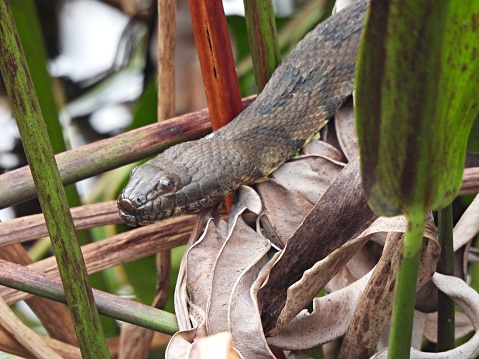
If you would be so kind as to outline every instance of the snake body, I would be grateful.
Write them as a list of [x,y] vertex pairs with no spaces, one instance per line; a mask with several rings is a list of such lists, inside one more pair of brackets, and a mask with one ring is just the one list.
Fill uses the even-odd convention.
[[277,69],[257,99],[228,125],[199,140],[183,143],[170,148],[155,158],[133,169],[130,180],[118,199],[120,215],[124,222],[132,226],[148,224],[175,215],[194,212],[217,204],[241,185],[254,183],[263,180],[296,152],[315,133],[330,119],[353,91],[356,62],[365,12],[367,6],[366,1],[359,1],[326,20],[309,33],[291,52]]

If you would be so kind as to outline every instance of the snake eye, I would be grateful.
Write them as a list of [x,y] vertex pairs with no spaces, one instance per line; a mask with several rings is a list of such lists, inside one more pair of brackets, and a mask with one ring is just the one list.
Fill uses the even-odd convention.
[[155,192],[155,196],[167,195],[179,190],[182,188],[182,182],[180,177],[174,173],[170,172],[165,173],[163,172],[157,176],[154,180],[153,190]]
[[163,193],[167,193],[175,189],[173,188],[175,187],[173,179],[169,176],[163,176],[159,181],[157,185],[157,189],[161,192]]

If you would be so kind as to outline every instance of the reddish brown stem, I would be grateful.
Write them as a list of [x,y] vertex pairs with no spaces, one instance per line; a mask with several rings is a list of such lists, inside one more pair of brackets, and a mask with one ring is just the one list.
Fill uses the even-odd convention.
[[196,42],[210,115],[213,130],[216,130],[228,123],[242,111],[242,106],[240,92],[236,74],[234,60],[231,46],[224,12],[221,1],[217,0],[189,0],[189,3]]
[[[217,130],[228,123],[241,112],[243,108],[236,73],[233,55],[223,7],[221,0],[189,0],[193,26],[206,95],[213,130]],[[233,194],[224,200],[229,211],[233,201]]]

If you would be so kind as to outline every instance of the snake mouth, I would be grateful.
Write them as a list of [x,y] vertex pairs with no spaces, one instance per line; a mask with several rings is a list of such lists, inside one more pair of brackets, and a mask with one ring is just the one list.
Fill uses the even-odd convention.
[[[117,206],[119,210],[119,215],[123,222],[128,225],[134,227],[147,225],[155,223],[163,219],[169,218],[174,214],[178,214],[173,210],[165,210],[159,213],[148,211],[148,207],[143,204],[139,205],[137,200],[132,200],[120,194],[117,200]],[[182,210],[181,213],[185,213]]]
[[135,227],[139,225],[136,215],[136,208],[132,205],[131,201],[125,198],[124,198],[120,195],[117,201],[117,205],[119,210],[119,215],[123,222],[130,226]]

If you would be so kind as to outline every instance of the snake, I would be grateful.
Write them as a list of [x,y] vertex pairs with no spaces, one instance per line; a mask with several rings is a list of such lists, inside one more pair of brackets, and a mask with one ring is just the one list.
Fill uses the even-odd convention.
[[133,226],[150,224],[169,217],[194,212],[215,206],[242,185],[249,185],[263,181],[274,171],[297,152],[311,137],[321,129],[351,95],[354,87],[355,70],[367,2],[360,0],[340,11],[322,22],[306,35],[284,59],[274,72],[263,90],[252,103],[227,125],[201,139],[182,143],[169,148],[154,158],[136,167],[131,171],[129,181],[119,196],[117,202],[120,216],[126,224]]

